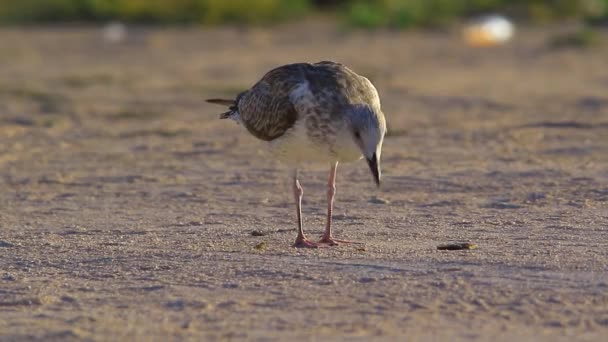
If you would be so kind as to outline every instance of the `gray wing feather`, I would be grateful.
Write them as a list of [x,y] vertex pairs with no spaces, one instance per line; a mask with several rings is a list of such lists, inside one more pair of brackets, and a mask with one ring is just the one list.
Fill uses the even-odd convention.
[[298,118],[298,113],[290,99],[290,94],[298,85],[302,81],[297,65],[288,65],[270,71],[246,93],[242,97],[237,105],[243,123],[250,133],[260,139],[268,141],[273,140],[283,135],[289,129],[293,126]]
[[[281,136],[294,125],[298,119],[305,118],[307,125],[313,131],[321,124],[319,120],[334,120],[339,118],[344,110],[353,105],[358,105],[362,104],[374,107],[379,105],[377,92],[369,80],[357,74],[342,64],[331,62],[320,62],[315,64],[301,63],[285,65],[270,71],[248,91],[240,95],[236,105],[243,123],[250,133],[260,139],[270,141]],[[296,97],[291,95],[302,85],[308,87],[307,96]],[[314,113],[318,115],[309,115]]]

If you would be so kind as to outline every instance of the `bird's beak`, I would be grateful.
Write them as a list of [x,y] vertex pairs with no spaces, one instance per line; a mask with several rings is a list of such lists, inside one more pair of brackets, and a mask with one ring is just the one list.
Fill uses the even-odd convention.
[[381,172],[376,153],[374,153],[372,157],[368,159],[367,160],[369,166],[375,181],[376,184],[379,188],[380,184]]

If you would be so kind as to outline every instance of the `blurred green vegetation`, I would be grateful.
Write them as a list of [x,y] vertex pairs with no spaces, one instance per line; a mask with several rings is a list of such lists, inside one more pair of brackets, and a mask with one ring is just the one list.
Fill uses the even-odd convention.
[[346,2],[346,19],[350,25],[369,28],[380,27],[406,28],[411,27],[436,27],[448,24],[458,19],[489,13],[498,13],[535,23],[543,23],[563,19],[579,19],[588,22],[598,22],[608,19],[608,0],[355,0]]
[[0,0],[0,21],[10,23],[65,22],[77,22],[119,20],[128,22],[147,23],[176,24],[201,23],[205,24],[238,23],[250,24],[269,23],[303,15],[309,12],[311,2],[307,0],[134,0]]
[[597,31],[591,29],[587,27],[584,27],[580,29],[572,32],[563,33],[555,36],[549,41],[549,46],[556,48],[589,48],[601,45],[602,40]]
[[9,23],[66,22],[80,22],[117,20],[140,23],[185,24],[214,24],[231,23],[254,24],[271,23],[321,12],[329,12],[351,26],[368,28],[385,27],[401,28],[416,27],[433,27],[445,25],[462,18],[489,12],[505,14],[515,18],[536,22],[545,22],[568,18],[577,19],[595,23],[608,20],[608,0],[0,0],[0,22]]

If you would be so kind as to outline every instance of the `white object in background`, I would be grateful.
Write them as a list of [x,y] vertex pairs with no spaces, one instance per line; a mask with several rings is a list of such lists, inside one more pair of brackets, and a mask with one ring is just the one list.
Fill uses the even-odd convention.
[[113,43],[119,43],[125,40],[127,35],[127,30],[126,25],[120,22],[110,22],[103,27],[103,38],[106,42]]
[[510,20],[502,16],[496,15],[492,15],[490,16],[483,17],[466,27],[463,32],[465,41],[470,45],[476,47],[494,46],[503,44],[510,40],[514,33],[514,26]]

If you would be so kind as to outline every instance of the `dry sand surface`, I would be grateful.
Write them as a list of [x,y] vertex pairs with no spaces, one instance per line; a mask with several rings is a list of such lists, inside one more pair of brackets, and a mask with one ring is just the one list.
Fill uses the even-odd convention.
[[[608,327],[608,44],[590,49],[555,49],[547,45],[554,30],[521,29],[512,44],[492,49],[469,49],[454,33],[345,32],[324,23],[305,23],[271,29],[134,29],[123,43],[106,43],[97,28],[1,29],[0,37],[0,340],[260,340],[447,340],[541,341],[604,340]],[[383,153],[384,185],[377,191],[364,161],[339,167],[335,221],[337,237],[366,241],[365,248],[347,245],[319,250],[294,249],[295,214],[288,182],[288,169],[269,158],[263,146],[234,123],[216,119],[221,108],[203,102],[206,97],[229,96],[251,85],[270,67],[296,61],[342,61],[376,82],[390,129]],[[324,229],[326,167],[312,166],[303,171],[305,229],[314,237]],[[475,242],[480,248],[468,251],[439,251],[437,245],[461,241]]]

